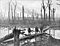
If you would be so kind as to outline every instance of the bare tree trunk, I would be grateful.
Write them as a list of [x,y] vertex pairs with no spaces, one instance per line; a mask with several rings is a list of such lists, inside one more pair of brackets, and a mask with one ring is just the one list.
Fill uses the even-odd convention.
[[49,22],[51,18],[50,17],[50,3],[49,6]]
[[15,16],[16,12],[17,3],[15,4],[14,13],[14,21],[16,18]]
[[43,7],[44,13],[44,21],[45,19],[45,12],[46,8],[45,10],[44,0],[42,0]]
[[22,6],[22,17],[24,21],[24,6]]
[[10,21],[10,3],[9,1],[9,6],[8,15],[9,23]]
[[32,18],[34,21],[34,10],[32,10]]
[[12,6],[11,4],[11,9],[12,21],[14,24],[13,15],[13,11]]
[[41,9],[41,21],[42,19],[42,7]]
[[53,21],[55,21],[55,17],[54,12],[55,14],[55,9],[53,7]]
[[49,8],[48,6],[49,9],[49,22],[51,18],[50,17],[51,17],[50,14],[50,9],[51,9],[50,5],[51,5],[49,1],[49,0],[48,1]]

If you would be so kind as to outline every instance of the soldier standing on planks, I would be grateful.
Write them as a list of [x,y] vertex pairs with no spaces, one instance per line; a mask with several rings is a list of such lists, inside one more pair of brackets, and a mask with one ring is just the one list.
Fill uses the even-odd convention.
[[14,46],[19,46],[20,45],[19,38],[19,34],[24,34],[26,32],[20,32],[24,30],[18,29],[20,30],[16,29],[16,25],[14,29],[13,29],[14,41]]
[[40,28],[41,33],[43,33],[43,30],[44,26],[43,24]]
[[30,36],[32,31],[29,26],[28,31],[28,33]]
[[[30,36],[32,31],[30,27],[28,27],[28,33],[29,35],[27,36]],[[30,43],[31,39],[27,39],[27,41],[29,45],[30,46],[32,45]]]
[[39,32],[37,25],[35,28],[35,32]]
[[14,29],[13,29],[14,41],[14,46],[19,46],[19,35],[20,31],[16,29],[16,25]]

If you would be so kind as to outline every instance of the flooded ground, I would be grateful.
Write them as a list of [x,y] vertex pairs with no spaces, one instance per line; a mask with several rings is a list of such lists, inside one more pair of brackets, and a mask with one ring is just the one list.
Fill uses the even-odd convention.
[[[8,28],[1,27],[0,30],[0,38],[1,38],[11,33],[12,33],[13,27],[11,30]],[[60,30],[58,30],[50,29],[50,30],[48,30],[45,32],[49,34],[49,31],[50,31],[50,33],[53,37],[54,33],[55,33],[55,37],[59,39],[60,39]],[[27,29],[28,28],[24,28],[27,30],[25,30],[25,34],[28,34]],[[18,30],[20,28],[21,29],[25,29],[23,28],[18,27]],[[31,32],[31,34],[34,34],[36,32]],[[35,31],[34,27],[33,29],[32,27],[31,29]],[[39,30],[40,30],[40,29],[39,28]],[[20,34],[20,36],[21,36],[21,35]]]
[[[29,46],[35,46],[36,43],[36,46],[42,45],[40,44],[41,43],[41,40],[40,40],[41,38],[39,37],[37,37],[35,42],[35,38],[34,38],[29,41],[29,43],[24,43],[24,41],[22,41],[22,43],[20,42],[20,45],[23,44],[22,46],[28,46],[29,45]],[[49,34],[49,31],[50,31],[50,34],[51,36],[56,39],[60,39],[60,30],[53,30],[53,29],[51,29],[46,31],[47,34]],[[3,38],[5,36],[13,32],[12,31],[13,29],[9,30],[9,28],[4,28],[4,27],[2,27],[0,28],[0,38]],[[14,46],[14,44],[13,43],[4,43],[4,44],[2,43],[0,44],[0,46]],[[26,28],[25,34],[28,34],[28,32],[27,32],[27,28]],[[20,35],[20,38],[24,37],[24,35]],[[5,41],[10,41],[10,40],[13,40],[14,38]],[[35,31],[35,29],[34,28],[30,28]],[[35,34],[35,32],[33,32],[31,34]],[[18,28],[19,29],[20,27]],[[22,29],[22,28],[21,28]],[[39,29],[40,30],[40,29]],[[45,37],[44,37],[45,38]],[[46,40],[47,41],[47,40]],[[24,43],[24,44],[23,43]],[[45,45],[44,46],[45,46]]]

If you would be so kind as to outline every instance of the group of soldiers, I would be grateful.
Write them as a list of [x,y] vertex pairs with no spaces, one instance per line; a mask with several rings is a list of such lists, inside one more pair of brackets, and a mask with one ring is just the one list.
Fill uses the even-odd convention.
[[[13,39],[14,43],[14,46],[19,46],[19,42],[20,44],[19,40],[24,40],[28,39],[27,42],[30,42],[29,39],[31,40],[33,38],[40,36],[42,39],[42,34],[43,36],[46,30],[47,32],[48,28],[44,30],[45,27],[44,26],[40,26],[40,28],[36,26],[35,25],[35,29],[34,27],[35,31],[33,30],[29,27],[27,28],[28,30],[27,29],[28,34],[25,34],[26,29],[17,29],[16,26],[15,26],[12,33],[7,35],[7,36],[4,37],[0,39],[0,41],[1,43],[6,40],[10,39],[14,37],[14,41]],[[20,39],[19,35],[21,34],[25,36],[21,39]],[[33,34],[32,36],[31,32],[35,32],[34,36]],[[36,33],[38,33],[39,31],[39,34],[36,35]],[[28,37],[25,37],[26,36]],[[8,41],[7,40],[7,42],[8,42]]]
[[[20,29],[18,29],[20,30],[16,29],[16,26],[13,30],[14,40],[14,44],[15,46],[19,45],[18,46],[20,45],[18,44],[19,42],[19,34],[22,34],[26,36],[31,36],[24,39],[26,39],[31,37],[35,37],[35,34],[39,32],[40,34],[41,32],[41,35],[45,33],[46,30],[47,32],[47,29],[43,30],[44,28],[44,26],[41,26],[39,31],[39,27],[36,26],[35,29],[35,31],[31,30],[31,28],[29,26],[27,32],[29,33],[27,34],[23,34],[26,32],[23,32],[27,29],[22,29],[24,30]],[[32,33],[30,32],[35,32],[34,36],[30,34]],[[27,42],[30,42],[30,40],[27,40]],[[38,36],[37,34],[36,36]],[[41,37],[42,39],[42,36]],[[17,45],[16,45],[16,44],[17,44]]]
[[[39,29],[36,25],[35,30],[36,31],[31,30],[31,28],[29,26],[27,31],[29,35],[31,32],[35,32],[35,33],[39,32],[42,33],[46,31],[44,30],[43,32],[44,26],[41,26],[39,31]],[[16,25],[14,29],[13,28],[13,33],[16,32],[17,33],[18,32],[19,34],[23,34],[26,32],[23,32],[27,29],[20,30],[22,29],[17,30],[19,29],[16,29]],[[26,35],[27,34],[25,34],[25,35]]]

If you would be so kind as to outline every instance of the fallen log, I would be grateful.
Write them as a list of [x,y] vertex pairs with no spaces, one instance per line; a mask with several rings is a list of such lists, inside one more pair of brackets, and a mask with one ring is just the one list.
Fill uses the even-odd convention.
[[[6,40],[10,39],[14,37],[13,34],[14,33],[11,33],[9,34],[4,37],[0,39],[0,43]],[[25,32],[20,32],[20,34],[23,34]]]
[[[24,41],[28,39],[32,39],[37,37],[42,36],[48,33],[41,33],[43,34],[36,34],[29,36],[24,37],[18,40],[20,41]],[[5,41],[7,42],[3,41],[3,43],[14,43],[14,40],[9,40],[11,41]],[[48,34],[48,35],[49,35],[50,34]]]
[[10,34],[9,34],[4,37],[0,39],[0,43],[4,41],[5,40],[13,38],[13,33],[12,33]]

